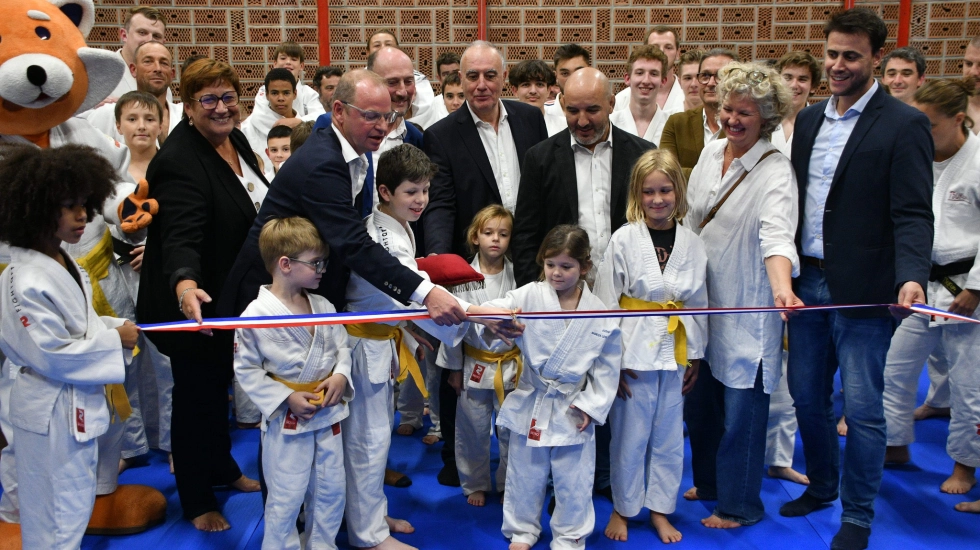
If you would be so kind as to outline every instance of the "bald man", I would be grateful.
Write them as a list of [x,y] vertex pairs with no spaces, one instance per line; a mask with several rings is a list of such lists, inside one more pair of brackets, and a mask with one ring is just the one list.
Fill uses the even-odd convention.
[[512,248],[517,285],[521,285],[537,280],[540,270],[536,263],[537,251],[547,232],[559,224],[578,224],[588,232],[592,246],[592,259],[595,266],[601,259],[612,231],[625,224],[630,172],[634,163],[644,151],[655,148],[654,144],[629,134],[612,125],[609,120],[615,101],[610,82],[599,70],[587,67],[574,72],[567,80],[560,100],[568,128],[532,147],[527,153],[522,170],[516,210]]

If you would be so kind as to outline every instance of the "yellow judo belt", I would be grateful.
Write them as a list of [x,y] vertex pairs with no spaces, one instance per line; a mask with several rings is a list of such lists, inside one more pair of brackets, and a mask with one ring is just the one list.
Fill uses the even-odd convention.
[[298,383],[285,380],[271,373],[270,375],[272,379],[286,386],[292,390],[298,392],[306,392],[314,394],[318,396],[314,399],[309,400],[309,403],[313,405],[319,405],[323,403],[325,395],[325,390],[316,391],[316,389],[323,381],[317,381],[306,383]]
[[517,373],[514,379],[515,386],[522,375],[523,363],[520,349],[516,347],[504,353],[494,353],[476,348],[464,343],[464,353],[477,361],[487,363],[496,363],[496,369],[493,382],[495,391],[498,399],[498,403],[503,403],[504,397],[504,392],[503,371],[502,367],[503,363],[511,360],[515,360],[517,364]]
[[[688,360],[687,349],[686,329],[679,316],[670,316],[668,319],[668,333],[674,335],[674,349],[675,360],[678,364],[686,367],[691,365]],[[620,307],[627,310],[637,310],[648,309],[655,310],[659,309],[666,310],[676,310],[683,309],[684,302],[679,301],[653,302],[622,295],[619,301]]]
[[[106,278],[109,273],[109,266],[113,259],[112,239],[110,232],[107,228],[102,238],[96,246],[84,257],[76,259],[77,263],[89,274],[92,290],[92,299],[93,309],[101,316],[117,316],[101,288],[99,281]],[[106,396],[110,411],[110,419],[116,414],[123,422],[132,414],[132,410],[129,399],[123,384],[106,384],[105,388]],[[134,351],[134,356],[138,352]]]
[[355,337],[376,340],[395,340],[400,368],[400,373],[396,380],[401,384],[410,373],[424,399],[429,397],[420,368],[411,351],[403,340],[402,330],[395,326],[378,323],[357,323],[344,325],[349,334]]

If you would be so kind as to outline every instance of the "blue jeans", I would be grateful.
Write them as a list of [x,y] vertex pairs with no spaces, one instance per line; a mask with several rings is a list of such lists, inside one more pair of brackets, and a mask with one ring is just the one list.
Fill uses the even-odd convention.
[[[888,349],[897,324],[891,316],[861,319],[847,318],[836,311],[800,313],[789,320],[789,352],[788,383],[795,405],[810,484],[805,492],[820,501],[831,501],[840,496],[843,510],[841,521],[869,528],[874,516],[874,501],[880,488],[886,444],[886,430],[882,399],[884,370]],[[796,295],[807,305],[824,305],[832,303],[823,270],[805,264],[797,281]],[[834,376],[839,364],[844,395],[844,412],[849,427],[845,449],[843,479],[841,479],[839,442],[832,402]]]
[[684,420],[687,425],[691,452],[693,480],[700,500],[717,500],[717,474],[716,461],[718,448],[724,432],[725,411],[724,400],[724,386],[713,377],[708,360],[701,359],[698,377],[691,391],[685,396],[684,407]]
[[764,517],[764,507],[760,496],[763,476],[770,396],[763,391],[762,370],[760,363],[753,388],[739,389],[724,387],[724,432],[717,450],[717,489],[718,503],[713,513],[718,517],[745,525],[755,524]]

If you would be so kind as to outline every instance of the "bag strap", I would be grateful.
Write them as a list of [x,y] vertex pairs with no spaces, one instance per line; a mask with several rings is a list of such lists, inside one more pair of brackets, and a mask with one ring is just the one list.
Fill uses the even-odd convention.
[[[728,191],[715,205],[707,214],[703,221],[699,225],[699,229],[703,229],[715,216],[718,211],[734,191],[745,178],[751,170],[746,170],[736,181]],[[776,149],[771,149],[762,155],[756,165],[756,167],[769,156],[779,151]]]

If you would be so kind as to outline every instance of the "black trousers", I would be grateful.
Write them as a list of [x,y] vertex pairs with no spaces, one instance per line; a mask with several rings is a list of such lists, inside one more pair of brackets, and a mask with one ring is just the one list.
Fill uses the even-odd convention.
[[225,361],[172,357],[171,362],[174,380],[171,440],[177,490],[185,518],[190,519],[218,509],[213,487],[231,484],[243,475],[231,453],[231,440],[229,432],[228,386],[232,376],[232,358],[230,352]]
[[447,369],[442,369],[439,390],[439,415],[443,444],[441,455],[444,465],[452,470],[456,470],[455,447],[455,434],[456,416],[458,397],[455,390],[449,384],[449,374],[454,371]]

